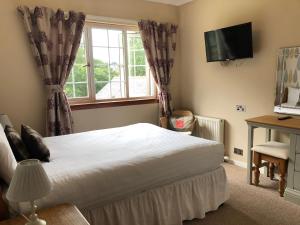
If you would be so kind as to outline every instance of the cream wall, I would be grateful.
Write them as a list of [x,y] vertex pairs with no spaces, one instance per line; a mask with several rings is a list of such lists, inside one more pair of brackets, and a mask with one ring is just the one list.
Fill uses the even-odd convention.
[[[242,161],[246,160],[247,134],[246,118],[272,113],[275,93],[275,80],[276,52],[279,47],[300,45],[300,31],[299,26],[300,10],[300,0],[197,0],[180,7],[180,23],[181,73],[180,86],[181,106],[189,108],[202,115],[226,119],[226,130],[225,145],[227,154],[233,159]],[[254,58],[235,61],[226,66],[222,66],[218,63],[207,63],[206,58],[203,32],[250,21],[253,23]],[[237,104],[247,105],[247,112],[243,113],[236,112],[234,106]],[[244,158],[233,154],[233,147],[244,148]],[[265,132],[256,130],[257,142],[263,141]]]
[[[0,25],[1,29],[0,40],[0,66],[1,70],[0,79],[0,113],[7,113],[10,117],[18,129],[22,122],[30,125],[43,133],[44,129],[45,112],[44,95],[42,80],[36,68],[22,22],[16,12],[16,7],[21,4],[32,6],[40,5],[67,10],[71,9],[84,12],[90,15],[102,16],[119,18],[136,20],[141,19],[151,19],[163,22],[178,23],[178,10],[176,7],[147,2],[143,0],[55,0],[48,1],[38,0],[1,0],[0,15]],[[133,123],[142,121],[155,123],[158,113],[157,104],[151,105],[143,105],[127,107],[110,108],[91,110],[83,110],[74,112],[75,125],[76,131],[91,129],[96,129]],[[172,84],[172,92],[176,101],[178,90],[176,83],[177,74],[175,72]],[[175,65],[175,71],[179,71],[178,70]]]

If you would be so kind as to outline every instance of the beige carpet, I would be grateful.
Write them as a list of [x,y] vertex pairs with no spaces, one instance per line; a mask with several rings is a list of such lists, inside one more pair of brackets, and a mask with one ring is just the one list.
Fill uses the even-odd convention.
[[242,168],[225,163],[224,166],[226,170],[228,178],[230,190],[230,199],[216,211],[208,213],[204,219],[200,220],[186,221],[183,225],[300,225],[300,206],[294,204],[287,201],[280,197],[277,191],[277,181],[270,181],[268,178],[261,176],[261,182],[260,187],[246,184],[246,170]]

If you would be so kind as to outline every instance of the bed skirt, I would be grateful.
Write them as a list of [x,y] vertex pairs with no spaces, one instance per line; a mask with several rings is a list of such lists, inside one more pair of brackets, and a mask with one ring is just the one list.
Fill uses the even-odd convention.
[[90,223],[92,225],[182,225],[182,221],[197,218],[201,219],[205,217],[205,213],[210,211],[217,210],[220,205],[226,201],[229,197],[226,174],[224,168],[221,167],[213,171],[176,182],[137,194],[125,199],[111,203],[102,207],[91,209],[79,209]]

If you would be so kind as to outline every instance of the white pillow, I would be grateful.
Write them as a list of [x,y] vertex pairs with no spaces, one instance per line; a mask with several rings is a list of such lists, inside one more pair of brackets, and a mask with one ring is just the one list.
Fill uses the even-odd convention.
[[7,184],[9,184],[13,176],[17,163],[9,144],[9,143],[4,132],[4,130],[1,124],[0,125],[0,178],[4,180]]
[[291,87],[288,87],[288,97],[287,104],[290,105],[294,105],[294,107],[297,103],[299,99],[300,93],[300,89]]

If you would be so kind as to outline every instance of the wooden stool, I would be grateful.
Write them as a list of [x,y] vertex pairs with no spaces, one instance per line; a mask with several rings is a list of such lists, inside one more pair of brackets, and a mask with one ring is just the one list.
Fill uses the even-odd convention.
[[254,183],[257,187],[258,186],[260,173],[259,168],[263,166],[262,160],[267,161],[269,166],[269,170],[268,173],[271,179],[275,178],[274,177],[274,166],[277,166],[279,170],[280,177],[279,186],[279,192],[281,197],[283,197],[284,192],[286,184],[286,180],[285,178],[287,170],[288,162],[289,145],[287,144],[282,143],[273,141],[262,144],[254,146],[252,149],[254,156],[254,162],[255,166],[254,171]]

